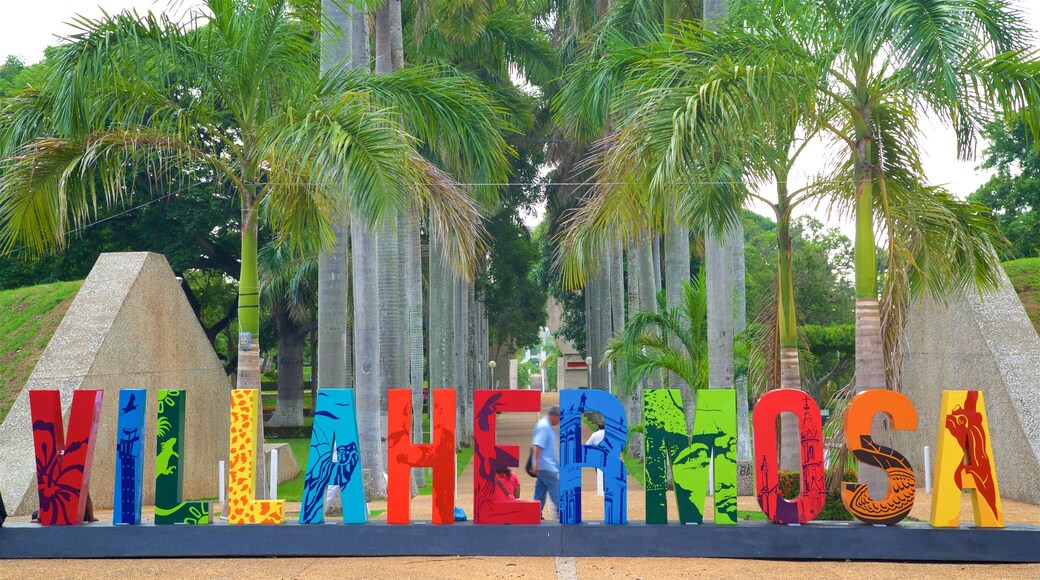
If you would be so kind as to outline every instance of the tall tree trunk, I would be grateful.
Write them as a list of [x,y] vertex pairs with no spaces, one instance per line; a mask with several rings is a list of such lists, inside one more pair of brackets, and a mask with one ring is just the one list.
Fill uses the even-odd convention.
[[430,389],[447,388],[452,367],[447,346],[449,342],[450,301],[451,295],[448,284],[451,276],[450,270],[443,260],[443,250],[440,239],[432,235],[430,240],[429,327],[429,339]]
[[[628,303],[626,323],[631,321],[634,315],[641,309],[640,294],[640,284],[639,280],[643,274],[642,262],[638,258],[638,240],[630,240],[628,244],[627,257],[627,299]],[[638,417],[642,411],[642,381],[632,387],[632,391],[623,398],[626,415],[630,417]],[[634,437],[630,437],[628,443],[628,451],[630,457],[642,457],[642,441],[636,441]]]
[[[689,281],[691,276],[690,257],[689,229],[678,225],[674,225],[665,232],[664,243],[664,275],[667,307],[671,309],[680,308],[682,303],[682,282]],[[685,405],[694,399],[689,385],[673,372],[668,372],[668,382],[670,387],[680,389]],[[669,337],[670,346],[675,349],[681,348],[681,344],[677,337]],[[686,413],[689,417],[688,422],[692,422],[692,413]]]
[[[357,419],[363,468],[371,470],[371,488],[365,490],[368,499],[386,497],[384,437],[381,422],[381,390],[384,383],[380,366],[381,356],[379,330],[380,303],[378,237],[375,228],[370,228],[358,215],[352,215],[351,228],[351,253],[353,260],[353,292],[356,396],[357,400]],[[367,17],[355,7],[346,5],[352,17],[351,31],[352,62],[363,55],[366,61],[369,53]]]
[[[780,387],[788,389],[801,389],[793,282],[793,264],[790,231],[790,211],[786,203],[786,187],[782,184],[778,184],[779,196],[777,231],[778,254],[777,316],[780,366]],[[780,418],[781,428],[779,459],[779,468],[783,470],[799,470],[801,462],[801,448],[797,417],[790,413],[783,413]]]
[[[247,167],[243,171],[243,184],[251,191],[242,199],[241,244],[242,251],[239,284],[239,333],[250,333],[252,337],[250,352],[239,352],[236,384],[237,388],[261,389],[259,354],[261,350],[259,340],[259,282],[257,262],[258,238],[258,214],[254,205],[256,180],[254,170]],[[268,499],[267,471],[264,452],[264,426],[262,408],[258,408],[255,418],[258,430],[255,446],[255,451],[258,462],[255,478],[258,499]]]
[[466,361],[466,308],[465,281],[457,276],[453,276],[452,289],[453,315],[451,319],[453,328],[453,363],[452,386],[457,390],[456,425],[456,435],[459,446],[468,446],[469,442],[464,429],[465,413],[464,404],[461,400],[464,392]]
[[733,332],[734,328],[732,274],[732,248],[726,243],[730,240],[728,231],[722,238],[710,233],[705,235],[705,260],[708,310],[707,321],[709,368],[708,387],[718,389],[733,388]]
[[[733,262],[733,276],[735,308],[734,335],[739,336],[746,330],[747,324],[746,313],[747,309],[746,292],[745,246],[744,231],[742,221],[738,220],[734,225]],[[749,419],[748,398],[748,376],[746,370],[735,375],[735,383],[737,402],[737,431],[738,435],[737,454],[738,462],[752,462],[753,456]]]
[[[332,252],[319,257],[318,304],[318,355],[316,361],[312,359],[312,368],[316,368],[324,388],[344,388],[352,386],[347,377],[347,369],[352,353],[348,345],[349,293],[349,215],[346,208],[341,208],[343,212],[332,229],[336,237],[336,244]],[[352,21],[355,16],[336,0],[322,0],[322,12],[331,25],[339,30],[339,34],[322,34],[321,69],[324,73],[349,60],[349,68],[355,68],[368,59],[351,58]]]
[[272,312],[276,329],[278,350],[278,380],[277,403],[275,411],[266,424],[273,426],[302,426],[304,422],[304,414],[303,397],[304,393],[303,374],[303,356],[306,331],[292,320],[285,308],[279,305]]
[[[413,431],[415,439],[420,442],[426,441],[422,426],[424,364],[422,268],[421,243],[419,227],[419,215],[417,210],[411,208],[406,215],[401,242],[404,258],[404,287],[406,302],[406,321],[405,332],[408,339],[409,385],[412,391],[413,411]],[[416,468],[413,472],[418,487],[425,483],[425,470]]]
[[[310,414],[312,418],[316,409],[317,397],[317,391],[319,378],[317,373],[318,347],[318,330],[316,329],[309,334],[309,342],[311,366],[312,370],[311,375],[310,391],[312,403],[310,409]],[[352,353],[348,344],[348,360],[352,358]],[[353,387],[352,379],[352,375],[349,383],[346,384]]]
[[[859,161],[855,163],[855,175],[857,190],[856,206],[855,263],[856,307],[856,335],[855,340],[856,362],[855,380],[857,392],[886,388],[884,352],[878,294],[873,212],[873,166],[875,137],[870,128],[871,111],[869,105],[864,104],[858,109],[859,117],[865,121],[856,126],[856,139]],[[882,469],[859,462],[859,481],[868,485],[870,496],[875,499],[883,498],[887,492],[887,477]],[[890,434],[885,415],[879,413],[872,422],[872,438],[878,445],[891,446]]]
[[613,269],[614,265],[612,257],[613,249],[609,247],[603,252],[601,274],[598,280],[600,299],[596,304],[599,335],[599,351],[595,359],[594,376],[595,387],[604,391],[608,389],[608,370],[605,360],[606,347],[616,330],[612,323],[612,281],[615,275]]
[[[635,266],[635,277],[630,279],[630,284],[634,283],[638,289],[636,293],[637,301],[636,311],[651,311],[657,309],[657,290],[653,263],[652,236],[645,232],[636,239],[633,255],[630,260]],[[644,383],[640,384],[634,391],[632,405],[636,413],[640,413],[643,405],[643,388],[657,389],[663,387],[663,380],[661,374],[655,371],[651,373]],[[643,437],[638,433],[633,433],[630,439],[629,454],[636,457],[643,457]]]
[[[380,411],[383,431],[387,425],[387,408],[386,389],[409,387],[411,379],[411,343],[407,328],[409,322],[406,283],[408,278],[405,247],[410,241],[407,230],[409,207],[404,212],[389,219],[379,233],[380,281],[380,322],[381,362],[384,382]],[[401,37],[401,0],[387,0],[376,11],[375,71],[377,75],[388,74],[403,67],[403,47]]]
[[[626,298],[625,291],[624,252],[620,239],[614,241],[610,258],[612,263],[610,283],[611,289],[610,295],[611,323],[612,332],[615,334],[623,330],[625,326],[625,306]],[[610,379],[613,389],[613,394],[618,395],[619,384],[618,379],[625,371],[623,363],[615,363],[613,375]]]
[[464,435],[468,441],[472,441],[473,435],[473,394],[477,384],[477,367],[478,363],[477,340],[477,303],[474,283],[467,281],[465,285],[466,316],[465,320],[466,326],[466,363],[465,368],[466,372],[462,398],[464,410]]
[[654,234],[650,236],[650,244],[652,252],[652,258],[654,278],[653,278],[655,302],[656,306],[656,296],[663,288],[662,264],[661,241],[659,235]]
[[[259,338],[259,282],[257,264],[258,236],[258,217],[254,207],[252,199],[243,199],[241,215],[241,266],[239,280],[239,296],[238,311],[239,331],[251,333],[253,344],[258,344]],[[259,373],[259,366],[255,370]]]
[[381,394],[383,382],[380,361],[381,355],[379,335],[379,258],[376,250],[377,236],[360,218],[354,217],[351,227],[354,273],[354,334],[357,366],[355,370],[357,406],[357,419],[363,467],[371,470],[372,489],[365,489],[368,498],[385,497],[383,433],[380,418]]

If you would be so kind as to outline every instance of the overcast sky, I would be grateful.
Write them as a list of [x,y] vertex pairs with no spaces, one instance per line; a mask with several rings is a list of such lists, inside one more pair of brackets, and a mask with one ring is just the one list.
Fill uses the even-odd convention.
[[[172,5],[176,12],[183,13],[185,7],[196,4],[193,0],[80,0],[36,0],[24,2],[6,2],[0,20],[0,59],[12,54],[21,56],[28,64],[40,60],[46,46],[58,43],[58,38],[76,32],[67,24],[78,14],[93,17],[100,15],[102,8],[110,13],[128,9],[161,11]],[[926,122],[923,157],[926,171],[933,184],[944,184],[953,192],[963,197],[975,190],[988,176],[975,171],[976,161],[961,162],[957,160],[952,132],[943,128],[928,127]],[[1040,9],[1033,6],[1036,0],[1015,0],[1025,14],[1027,24],[1034,31],[1040,30]],[[844,232],[851,233],[851,224],[842,224],[832,218],[826,220],[840,226]],[[815,172],[811,162],[799,174],[804,175]],[[539,215],[530,217],[527,221],[537,222]]]

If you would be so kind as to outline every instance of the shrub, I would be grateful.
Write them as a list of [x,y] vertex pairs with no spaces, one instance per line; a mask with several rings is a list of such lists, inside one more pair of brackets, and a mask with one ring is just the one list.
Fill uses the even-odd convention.
[[[844,507],[839,491],[833,493],[828,490],[826,501],[821,514],[815,519],[826,521],[848,521],[854,519]],[[779,487],[784,499],[794,499],[800,492],[800,471],[779,471]],[[842,481],[855,481],[858,473],[853,469],[844,469]],[[835,474],[835,469],[828,469],[826,472],[827,480],[831,481]]]

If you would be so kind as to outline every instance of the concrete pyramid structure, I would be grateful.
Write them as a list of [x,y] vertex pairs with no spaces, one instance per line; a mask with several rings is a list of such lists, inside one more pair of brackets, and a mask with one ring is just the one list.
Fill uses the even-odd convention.
[[98,389],[105,390],[90,487],[95,508],[103,509],[112,507],[119,388],[147,388],[144,504],[154,503],[155,433],[157,394],[158,389],[182,389],[187,391],[185,447],[181,465],[185,465],[184,499],[212,497],[218,494],[218,461],[227,459],[231,384],[164,256],[150,253],[102,253],[0,428],[0,492],[10,513],[25,516],[38,506],[28,393],[30,389],[60,389],[66,422],[73,390]]
[[928,301],[912,308],[904,332],[903,391],[914,402],[920,423],[916,432],[895,431],[894,438],[896,448],[909,458],[917,473],[918,486],[925,485],[923,447],[930,446],[934,463],[942,390],[982,390],[988,417],[999,487],[1002,497],[1040,505],[1040,340],[1008,278],[1002,273],[1001,288],[985,295],[966,293],[943,305]]

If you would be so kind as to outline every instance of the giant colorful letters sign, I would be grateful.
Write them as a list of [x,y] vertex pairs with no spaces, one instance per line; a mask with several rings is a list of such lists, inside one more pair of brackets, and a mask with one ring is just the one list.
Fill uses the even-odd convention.
[[303,524],[323,523],[326,492],[330,486],[338,487],[340,493],[344,523],[365,523],[367,519],[367,507],[365,503],[355,410],[354,389],[337,389],[318,390],[299,521]]
[[961,502],[961,490],[970,489],[975,525],[982,527],[1003,527],[1002,509],[983,395],[980,391],[944,391],[942,395],[933,493],[930,520],[930,525],[938,527],[958,527]]
[[78,390],[73,393],[67,434],[63,427],[60,392],[56,390],[30,390],[29,395],[33,439],[35,449],[39,504],[39,520],[42,525],[73,525],[81,523],[84,518],[103,391],[99,390]]
[[[628,429],[624,410],[619,400],[607,392],[595,390],[562,390],[560,394],[560,421],[559,425],[560,441],[560,522],[566,524],[581,524],[581,469],[586,466],[603,470],[605,524],[627,524],[627,484],[625,467],[620,456],[627,439]],[[591,446],[583,444],[582,429],[584,412],[597,412],[603,416],[605,431],[604,439],[599,444]]]
[[[715,462],[715,524],[736,524],[735,393],[731,390],[698,390],[692,432],[688,436],[683,402],[677,389],[657,389],[644,391],[647,524],[667,523],[666,469],[671,465],[681,523],[702,523],[710,458]],[[759,504],[769,519],[778,524],[808,523],[822,511],[826,496],[820,411],[808,393],[782,388],[765,394],[756,404],[753,418]],[[102,391],[74,391],[67,432],[63,427],[59,392],[31,389],[29,396],[42,525],[74,525],[83,521],[102,397]],[[560,393],[561,523],[581,524],[583,467],[604,471],[606,524],[627,523],[627,480],[621,454],[629,432],[621,401],[604,391],[567,389]],[[930,523],[936,527],[958,526],[962,489],[970,489],[976,525],[995,528],[1004,525],[983,396],[979,391],[947,391],[943,394]],[[410,523],[410,469],[429,466],[433,471],[433,523],[448,524],[454,522],[456,390],[433,389],[432,443],[412,443],[412,395],[408,389],[389,390],[387,522],[393,524]],[[344,523],[367,522],[353,390],[334,389],[319,391],[299,523],[322,523],[327,489],[338,486],[343,498]],[[875,444],[870,435],[871,420],[879,413],[888,414],[895,429],[916,429],[917,415],[908,398],[892,391],[871,390],[853,397],[844,421],[846,444],[856,460],[885,469],[889,481],[886,497],[872,500],[863,484],[847,483],[841,493],[847,510],[865,523],[894,525],[906,517],[914,502],[915,479],[912,467],[900,452]],[[537,412],[542,394],[536,391],[481,391],[474,392],[474,519],[477,524],[540,524],[539,503],[512,499],[506,489],[496,492],[495,468],[519,465],[519,447],[495,445],[496,416],[503,412]],[[177,390],[158,391],[155,523],[209,524],[209,502],[182,500],[186,392]],[[282,500],[257,501],[254,495],[259,394],[253,389],[232,390],[228,523],[282,523],[284,506]],[[145,390],[132,389],[119,392],[113,523],[134,525],[141,523]],[[801,470],[800,495],[790,502],[781,496],[777,467],[776,422],[782,412],[794,413],[799,419]],[[602,414],[606,433],[600,444],[583,445],[583,413]]]
[[113,502],[113,523],[127,525],[141,523],[144,461],[145,407],[147,396],[146,389],[122,389],[119,395],[119,407],[117,425],[117,448]]
[[884,469],[888,478],[888,492],[882,500],[875,500],[871,498],[866,484],[846,483],[842,493],[842,500],[848,512],[865,523],[894,525],[906,517],[913,507],[916,490],[915,474],[909,460],[897,451],[874,443],[871,437],[871,422],[878,413],[888,414],[893,429],[917,430],[917,416],[911,401],[904,395],[894,391],[876,389],[862,392],[854,396],[847,410],[844,422],[846,445],[855,458],[864,463]]
[[155,524],[209,524],[209,503],[204,501],[182,501],[183,474],[184,432],[186,400],[186,392],[179,390],[158,390],[158,414],[156,432],[157,436],[155,506]]
[[[540,392],[525,390],[496,391],[492,390],[476,390],[474,396],[474,523],[479,524],[538,524],[540,520],[540,504],[536,501],[522,501],[511,498],[511,489],[498,493],[501,484],[496,481],[496,469],[502,467],[519,467],[519,446],[496,446],[495,441],[496,415],[501,412],[538,412],[540,408]],[[506,495],[504,499],[495,499]]]
[[[753,416],[755,460],[757,470],[758,500],[760,507],[769,519],[778,524],[799,524],[811,521],[823,510],[826,497],[825,471],[823,461],[822,423],[819,409],[815,401],[805,392],[794,389],[778,389],[764,393],[755,406]],[[792,502],[783,498],[779,485],[776,437],[776,421],[782,411],[796,414],[799,420],[801,456],[801,492]]]
[[391,524],[410,524],[410,467],[431,467],[433,471],[432,491],[433,495],[433,524],[454,524],[455,468],[455,427],[456,391],[452,389],[432,389],[433,411],[431,426],[433,433],[431,444],[416,444],[412,442],[412,396],[410,389],[389,389],[388,394],[388,449],[387,522]]
[[228,472],[228,524],[281,524],[284,517],[284,500],[255,500],[257,430],[259,391],[252,389],[234,389],[231,394],[230,462]]
[[714,454],[714,499],[716,524],[737,524],[736,459],[736,406],[735,391],[731,389],[697,390],[692,438],[687,435],[686,417],[681,392],[677,389],[654,389],[644,391],[646,520],[648,524],[667,524],[667,478],[666,461],[671,463],[679,518],[682,523],[702,523],[708,483],[708,471]]

